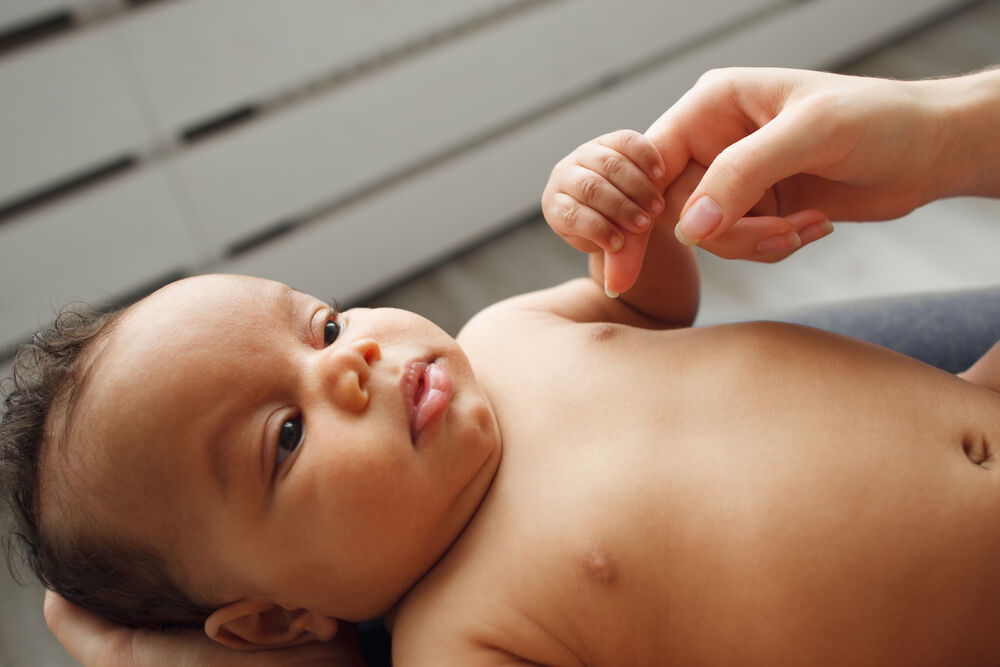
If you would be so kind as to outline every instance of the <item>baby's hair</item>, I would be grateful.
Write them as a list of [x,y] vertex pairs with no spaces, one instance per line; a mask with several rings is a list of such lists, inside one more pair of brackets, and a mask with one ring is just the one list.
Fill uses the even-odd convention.
[[14,525],[3,541],[8,568],[18,578],[15,561],[19,555],[43,584],[68,600],[116,622],[135,627],[193,626],[202,624],[212,610],[193,603],[169,577],[163,559],[152,550],[116,537],[79,517],[88,510],[69,498],[59,498],[60,506],[73,509],[75,521],[58,521],[53,525],[41,525],[40,492],[42,478],[53,461],[53,434],[69,433],[69,424],[53,430],[52,415],[54,410],[70,419],[89,365],[95,343],[111,333],[124,311],[104,313],[77,307],[60,311],[52,326],[35,334],[15,355],[11,377],[3,381],[5,412],[0,420],[0,482]]

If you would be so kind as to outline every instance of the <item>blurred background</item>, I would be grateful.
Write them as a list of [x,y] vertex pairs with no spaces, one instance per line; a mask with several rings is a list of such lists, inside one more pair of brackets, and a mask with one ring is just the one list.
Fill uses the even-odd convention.
[[[0,0],[0,365],[5,372],[13,351],[62,304],[75,298],[106,306],[125,304],[178,277],[219,270],[274,278],[321,297],[335,296],[345,304],[393,305],[421,312],[454,334],[471,314],[497,299],[585,274],[585,260],[548,230],[539,214],[538,198],[553,164],[582,141],[621,126],[643,130],[707,69],[722,65],[791,66],[906,79],[962,73],[1000,62],[1000,0],[703,0],[685,3],[668,0],[429,0],[391,3],[378,0]],[[702,324],[762,317],[793,306],[877,295],[997,285],[1000,207],[995,200],[959,199],[930,204],[898,222],[870,225],[840,224],[832,236],[775,266],[723,261],[704,255]],[[38,586],[21,587],[0,571],[0,666],[74,665],[44,629]]]

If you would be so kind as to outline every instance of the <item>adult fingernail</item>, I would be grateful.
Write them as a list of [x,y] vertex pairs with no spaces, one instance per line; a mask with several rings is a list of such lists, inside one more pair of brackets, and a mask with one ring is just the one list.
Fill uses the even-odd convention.
[[765,238],[758,243],[755,250],[760,253],[774,252],[794,249],[800,247],[803,243],[798,234],[794,232],[789,232],[782,235],[777,235]]
[[807,226],[799,231],[798,234],[803,245],[810,243],[824,237],[829,234],[834,230],[833,224],[828,220],[824,220]]
[[675,228],[675,234],[680,242],[686,245],[693,245],[699,242],[709,235],[718,225],[722,220],[723,212],[720,206],[707,195],[703,195],[692,205],[679,221]]

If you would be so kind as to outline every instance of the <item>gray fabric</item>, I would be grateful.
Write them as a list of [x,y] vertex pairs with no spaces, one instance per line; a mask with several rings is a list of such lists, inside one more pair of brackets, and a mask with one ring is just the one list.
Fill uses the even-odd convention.
[[968,368],[1000,338],[1000,286],[983,289],[877,298],[799,308],[782,313],[775,319],[811,326],[875,343],[902,353],[949,372],[959,372]]

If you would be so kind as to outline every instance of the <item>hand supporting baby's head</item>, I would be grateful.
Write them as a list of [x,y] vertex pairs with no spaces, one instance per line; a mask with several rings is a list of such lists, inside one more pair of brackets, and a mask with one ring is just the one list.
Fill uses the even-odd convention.
[[26,385],[11,393],[14,412],[34,415],[35,429],[9,439],[14,417],[4,418],[4,443],[12,461],[30,449],[18,478],[28,559],[42,580],[68,598],[120,622],[149,625],[201,622],[215,610],[206,628],[221,642],[239,646],[284,643],[335,633],[335,618],[358,620],[385,613],[435,563],[461,531],[487,489],[499,458],[499,434],[491,408],[456,342],[422,317],[392,309],[356,310],[341,314],[322,302],[276,283],[236,276],[203,276],[170,285],[111,319],[87,325],[95,330],[73,360],[51,362],[66,376],[51,384],[48,403],[19,408],[35,390]]

